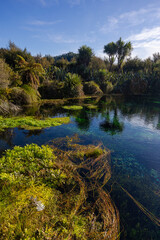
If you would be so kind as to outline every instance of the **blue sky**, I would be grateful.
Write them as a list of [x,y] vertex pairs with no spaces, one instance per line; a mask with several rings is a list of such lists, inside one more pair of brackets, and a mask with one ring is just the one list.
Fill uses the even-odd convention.
[[146,58],[156,52],[160,52],[160,0],[120,0],[37,0],[6,0],[1,2],[0,27],[0,47],[7,47],[10,40],[23,49],[26,47],[33,55],[40,53],[43,55],[48,54],[53,56],[68,52],[70,51],[77,52],[79,47],[85,44],[94,50],[95,55],[103,57],[104,56],[103,51],[104,45],[112,41],[117,41],[121,36],[124,41],[131,41],[133,45],[134,49],[132,56],[137,56],[141,58]]

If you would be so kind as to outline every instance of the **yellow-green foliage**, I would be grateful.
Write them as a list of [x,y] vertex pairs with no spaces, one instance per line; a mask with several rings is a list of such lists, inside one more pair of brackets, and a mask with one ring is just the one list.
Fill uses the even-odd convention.
[[95,105],[89,104],[85,104],[85,106],[89,109],[97,109],[97,106]]
[[63,106],[64,109],[69,110],[79,110],[83,109],[83,107],[78,105],[74,105],[70,106]]
[[30,86],[26,84],[22,85],[21,88],[28,94],[29,94],[32,101],[33,102],[37,102],[38,101],[38,97],[40,97],[40,96],[39,92]]
[[85,153],[85,154],[87,158],[90,157],[97,157],[103,154],[103,150],[100,148],[96,148],[94,149],[92,151],[92,149]]
[[[83,216],[73,215],[72,225],[70,221],[71,215],[68,215],[71,209],[63,208],[62,193],[57,188],[57,187],[67,183],[68,179],[70,184],[74,184],[75,182],[71,173],[68,178],[64,170],[57,166],[57,159],[52,149],[48,146],[44,146],[40,147],[35,144],[26,145],[24,148],[16,146],[13,150],[7,150],[5,155],[0,160],[0,181],[1,185],[0,200],[0,210],[1,214],[0,221],[0,230],[2,239],[53,239],[54,236],[60,236],[56,239],[67,239],[68,231],[72,228],[72,234],[78,237],[77,239],[84,239],[83,234],[85,230],[86,220]],[[76,196],[71,196],[72,205],[75,205],[79,198],[78,191]]]
[[101,149],[103,148],[98,147],[94,147],[92,146],[91,148],[83,149],[86,151],[82,151],[82,149],[79,150],[81,151],[77,151],[75,155],[76,157],[80,158],[84,158],[84,157],[88,158],[93,157],[95,158],[105,153],[105,150]]
[[10,68],[1,57],[0,60],[0,88],[4,89],[4,88],[8,87],[9,83],[9,78],[11,69]]
[[69,117],[55,118],[48,118],[41,120],[43,119],[37,119],[34,117],[29,116],[25,117],[19,117],[3,118],[1,115],[0,118],[0,130],[2,130],[6,128],[13,128],[18,127],[30,130],[36,129],[40,129],[54,126],[58,126],[62,124],[66,124],[69,123],[70,120]]
[[[85,146],[79,145],[72,138],[64,138],[64,146],[61,141],[53,142],[53,146],[39,146],[35,144],[27,145],[24,147],[15,146],[13,150],[7,150],[5,154],[0,160],[0,184],[1,188],[0,195],[0,239],[8,240],[12,239],[37,240],[46,239],[50,240],[54,239],[63,240],[82,240],[93,239],[97,240],[102,239],[109,239],[113,240],[118,239],[118,219],[116,213],[109,196],[98,183],[97,180],[105,181],[110,178],[110,170],[107,159],[109,152],[103,150],[98,146]],[[82,151],[82,155],[78,157],[77,151]],[[87,175],[84,178],[84,168]],[[62,150],[65,146],[66,151]],[[79,158],[79,163],[76,162]],[[82,170],[83,176],[81,175]]]
[[19,105],[28,105],[39,101],[40,96],[39,92],[30,86],[26,84],[25,84],[20,87],[13,87],[12,89],[12,93],[11,91],[10,97],[14,103],[18,104]]

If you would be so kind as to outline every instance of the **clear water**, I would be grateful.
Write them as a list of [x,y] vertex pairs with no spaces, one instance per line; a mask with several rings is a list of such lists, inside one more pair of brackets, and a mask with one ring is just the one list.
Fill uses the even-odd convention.
[[[14,129],[8,129],[0,133],[0,153],[2,154],[5,149],[12,148],[16,145],[23,146],[32,143],[36,143],[40,145],[45,144],[54,138],[60,137],[71,136],[75,134],[79,135],[82,144],[87,144],[92,143],[96,144],[100,142],[107,148],[111,149],[111,157],[112,177],[106,187],[111,193],[112,198],[120,212],[121,228],[121,239],[127,239],[146,240],[151,239],[156,240],[160,240],[160,227],[157,225],[160,218],[160,125],[160,100],[156,99],[140,97],[135,97],[131,99],[126,99],[119,97],[108,96],[108,97],[81,100],[68,100],[64,105],[74,105],[76,104],[84,106],[82,110],[74,111],[64,110],[60,104],[46,104],[25,109],[25,114],[30,115],[59,116],[71,116],[71,124],[39,130],[31,131],[16,128]],[[143,206],[141,211],[139,203],[149,210],[149,216],[146,216]],[[98,107],[95,109],[88,109],[87,104],[93,104]],[[130,196],[120,187],[122,186],[132,196]],[[155,223],[155,218],[150,214],[152,213],[157,218]]]

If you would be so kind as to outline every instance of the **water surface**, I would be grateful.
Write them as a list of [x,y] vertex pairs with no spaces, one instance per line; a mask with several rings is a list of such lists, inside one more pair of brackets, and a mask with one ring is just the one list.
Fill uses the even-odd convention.
[[[160,218],[160,100],[144,97],[136,97],[128,99],[118,96],[107,96],[100,98],[94,98],[69,100],[65,102],[65,105],[79,105],[83,106],[83,110],[73,111],[62,109],[62,102],[54,104],[46,103],[40,106],[33,106],[24,110],[25,115],[38,115],[54,117],[61,116],[71,116],[71,124],[39,130],[30,131],[18,128],[12,129],[7,129],[3,132],[0,132],[0,155],[5,149],[12,148],[16,145],[23,146],[32,143],[36,143],[40,145],[45,144],[54,138],[60,137],[71,136],[75,134],[79,135],[82,144],[96,144],[100,143],[111,150],[111,157],[112,177],[106,187],[111,193],[112,198],[119,210],[121,219],[121,239],[149,240],[148,239],[160,240],[160,229],[156,223],[155,218],[151,217],[151,213],[158,218]],[[140,209],[141,204],[150,211],[149,216],[146,216],[143,207]],[[132,196],[130,196],[120,187],[123,187]]]

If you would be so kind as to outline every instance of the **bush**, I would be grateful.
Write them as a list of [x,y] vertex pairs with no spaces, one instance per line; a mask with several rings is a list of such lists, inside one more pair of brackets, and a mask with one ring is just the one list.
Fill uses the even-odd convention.
[[81,83],[81,79],[79,75],[75,74],[67,73],[64,80],[64,86],[63,90],[65,98],[66,96],[69,97],[73,97],[77,96],[76,97],[84,95],[83,94],[83,87]]
[[2,58],[1,60],[0,58],[0,88],[3,89],[8,87],[9,85],[9,81],[10,73],[11,69],[9,67]]
[[10,94],[11,98],[12,102],[19,105],[24,105],[31,104],[38,101],[40,96],[38,92],[39,91],[37,91],[30,86],[26,85],[21,86],[23,87],[16,87],[12,88],[12,90]]
[[46,82],[39,87],[38,90],[40,93],[42,98],[45,99],[51,99],[62,98],[63,96],[63,88],[64,84],[63,82],[55,81],[50,81]]
[[99,95],[103,94],[103,93],[99,86],[93,81],[88,82],[84,83],[84,93],[87,95]]

